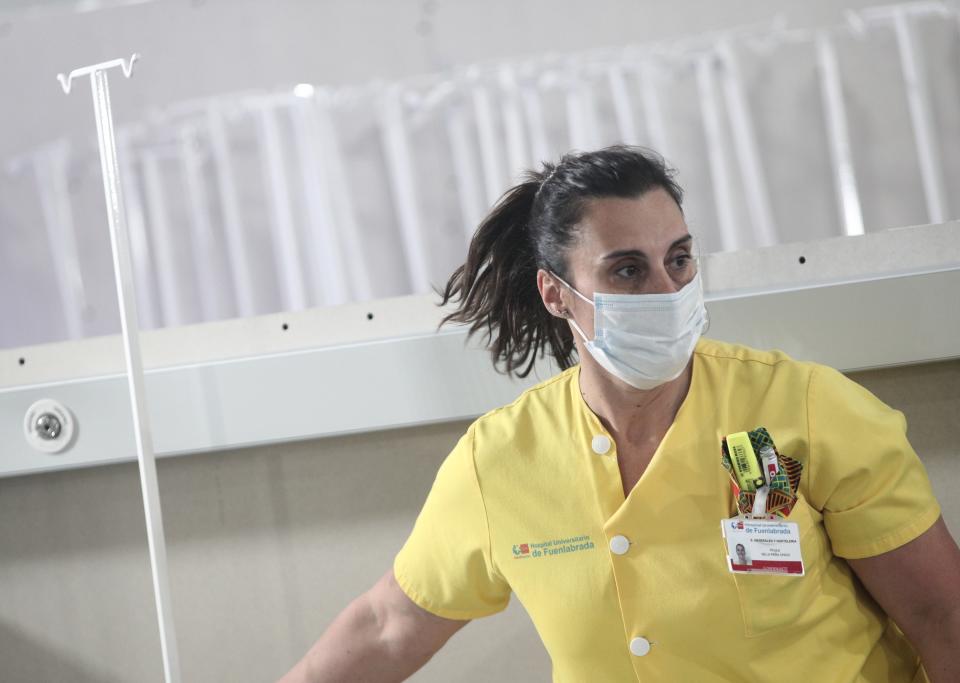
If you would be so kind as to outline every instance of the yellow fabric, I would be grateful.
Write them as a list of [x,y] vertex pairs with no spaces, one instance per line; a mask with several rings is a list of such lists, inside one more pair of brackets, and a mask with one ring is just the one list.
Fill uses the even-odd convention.
[[[554,682],[616,681],[693,682],[765,681],[900,682],[923,680],[914,650],[854,579],[844,557],[865,557],[889,551],[920,535],[936,521],[940,512],[922,465],[906,438],[904,417],[831,367],[794,360],[785,355],[702,338],[695,349],[691,389],[638,485],[624,498],[614,442],[604,455],[593,451],[595,436],[610,436],[579,394],[579,366],[569,369],[474,422],[443,464],[411,535],[393,563],[398,583],[413,601],[434,614],[455,619],[477,618],[503,610],[514,592],[530,615],[552,659]],[[789,519],[799,524],[806,573],[804,577],[731,574],[727,568],[719,521],[735,511],[729,480],[719,461],[722,436],[765,426],[781,452],[804,463],[799,500]],[[648,655],[635,656],[628,646],[638,636],[652,642]],[[626,553],[614,554],[608,544],[618,534],[631,541]]]

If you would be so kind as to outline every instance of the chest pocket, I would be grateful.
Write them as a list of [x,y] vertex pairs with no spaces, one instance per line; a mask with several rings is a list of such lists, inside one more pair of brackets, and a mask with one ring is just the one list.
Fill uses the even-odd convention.
[[753,637],[797,625],[812,608],[821,588],[822,571],[831,558],[825,532],[818,513],[809,506],[801,495],[787,521],[798,523],[805,573],[803,577],[782,575],[748,574],[733,574],[736,583],[746,636]]

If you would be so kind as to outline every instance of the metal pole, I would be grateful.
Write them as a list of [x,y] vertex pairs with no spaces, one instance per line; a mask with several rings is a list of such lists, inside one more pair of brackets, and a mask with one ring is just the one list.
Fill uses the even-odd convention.
[[497,138],[495,119],[491,98],[487,87],[478,80],[472,84],[471,91],[479,139],[487,204],[492,206],[507,188],[502,174],[503,164],[499,155],[500,142]]
[[831,155],[834,183],[841,221],[845,235],[852,236],[864,234],[864,225],[852,158],[840,73],[835,50],[829,37],[821,31],[816,38],[816,48],[818,68]]
[[524,116],[530,136],[535,169],[539,170],[539,164],[550,160],[550,145],[548,141],[546,125],[540,94],[537,86],[531,83],[526,83],[521,88],[521,97]]
[[[166,203],[159,157],[156,151],[146,149],[141,152],[141,162],[150,228],[153,235],[157,266],[157,279],[159,290],[163,324],[170,326],[179,326],[186,323],[188,316],[183,303],[182,288],[182,279],[178,274],[178,266]],[[191,309],[190,317],[197,315],[197,311]]]
[[256,298],[254,288],[254,281],[241,218],[239,194],[234,176],[234,169],[228,134],[226,117],[219,109],[211,105],[207,110],[207,123],[210,139],[211,151],[215,166],[219,199],[224,230],[224,237],[238,311],[240,317],[250,317],[256,315]]
[[130,248],[125,217],[106,69],[120,65],[129,79],[137,54],[126,63],[119,59],[73,71],[68,77],[58,75],[65,92],[69,93],[72,79],[81,75],[90,74],[100,153],[105,198],[112,245],[114,270],[120,313],[127,372],[143,497],[150,557],[166,683],[178,683],[181,679],[170,595],[166,550],[153,447],[147,410]]
[[283,311],[295,311],[307,308],[308,302],[297,230],[292,211],[280,130],[273,102],[262,102],[255,105],[258,123],[258,137],[263,156],[264,181],[267,185],[272,219],[272,235],[275,245],[275,265],[281,289]]
[[337,229],[345,260],[349,265],[346,271],[350,284],[352,300],[365,301],[373,298],[373,274],[367,259],[367,251],[362,237],[354,208],[354,200],[348,169],[341,149],[336,125],[334,100],[327,91],[319,90],[315,95],[318,105],[315,111],[317,117],[319,141],[323,149],[323,162],[327,172]]
[[900,7],[893,13],[893,24],[896,36],[906,88],[907,99],[915,138],[929,221],[933,223],[945,222],[947,213],[946,198],[933,119],[929,104],[929,99],[922,73],[922,59],[916,47],[906,8]]
[[32,164],[49,244],[49,250],[53,263],[69,339],[81,339],[84,333],[83,312],[87,305],[87,297],[78,253],[75,228],[68,184],[67,167],[69,148],[65,141],[59,141],[33,157]]
[[214,236],[203,166],[204,160],[199,147],[201,143],[198,131],[192,123],[181,127],[178,138],[178,156],[182,171],[183,187],[188,211],[190,241],[196,280],[199,290],[197,294],[202,308],[204,322],[231,316],[234,312],[222,284],[216,276],[221,248]]
[[477,164],[472,143],[469,136],[468,123],[461,98],[457,97],[454,101],[447,104],[444,112],[451,151],[464,231],[468,240],[472,237],[483,217],[485,202],[480,190],[481,181],[477,172]]
[[410,285],[413,293],[431,292],[425,238],[418,204],[413,162],[403,110],[402,92],[399,86],[391,86],[381,95],[381,131],[395,204],[397,211]]
[[510,185],[517,182],[521,173],[529,164],[528,146],[523,125],[523,117],[518,101],[519,97],[516,79],[513,67],[504,64],[499,70],[500,84],[502,89],[501,100],[501,106],[508,156],[508,181]]
[[306,99],[297,97],[291,104],[289,109],[295,138],[305,204],[309,242],[308,258],[310,265],[310,273],[315,300],[327,306],[346,303],[349,299],[346,275],[343,271],[344,260],[341,254],[334,216],[332,194],[326,170],[322,163],[325,151],[320,141],[316,112],[317,102],[313,97]]
[[708,157],[718,221],[722,251],[733,251],[744,246],[739,234],[733,200],[733,192],[730,180],[731,174],[725,147],[720,100],[716,78],[716,56],[712,53],[706,53],[698,57],[696,64],[696,75],[706,140]]
[[142,196],[137,180],[137,175],[133,162],[133,144],[130,134],[124,135],[122,133],[118,141],[120,151],[120,175],[123,189],[133,262],[137,285],[137,296],[138,312],[142,326],[148,329],[161,327],[157,309],[154,270],[148,236]]
[[757,247],[769,246],[777,243],[777,235],[759,150],[752,118],[736,56],[729,42],[725,40],[718,43],[717,50],[724,68],[723,90],[731,123],[735,147],[741,170],[743,186]]
[[638,144],[637,131],[624,71],[621,65],[617,64],[610,66],[607,70],[607,78],[611,93],[614,111],[619,131],[620,142],[630,145]]
[[648,60],[641,63],[638,69],[640,78],[641,94],[641,100],[649,146],[665,157],[669,157],[670,149],[668,136],[662,110],[657,81],[657,70],[653,63]]
[[569,73],[565,84],[566,88],[565,98],[570,148],[582,151],[589,151],[598,146],[599,133],[588,85],[580,73]]

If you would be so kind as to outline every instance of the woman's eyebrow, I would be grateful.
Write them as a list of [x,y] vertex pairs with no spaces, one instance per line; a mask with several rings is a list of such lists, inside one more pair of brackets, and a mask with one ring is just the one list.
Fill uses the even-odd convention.
[[[645,260],[648,256],[642,251],[635,249],[627,249],[625,250],[617,250],[609,253],[603,256],[601,260],[610,260],[627,256],[634,256]],[[669,251],[683,244],[692,240],[692,236],[688,234],[684,237],[675,240],[670,246],[667,251]]]

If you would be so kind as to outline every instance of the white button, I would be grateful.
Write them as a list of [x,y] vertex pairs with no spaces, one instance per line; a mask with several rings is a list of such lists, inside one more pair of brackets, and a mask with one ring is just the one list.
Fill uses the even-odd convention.
[[611,446],[611,439],[605,435],[597,435],[593,437],[592,444],[592,448],[595,453],[601,455],[607,453]]
[[649,653],[651,647],[650,643],[646,638],[640,637],[631,639],[630,646],[631,653],[637,656],[642,657]]
[[622,555],[628,552],[630,543],[626,537],[622,535],[616,535],[610,539],[609,545],[612,552],[618,555]]

